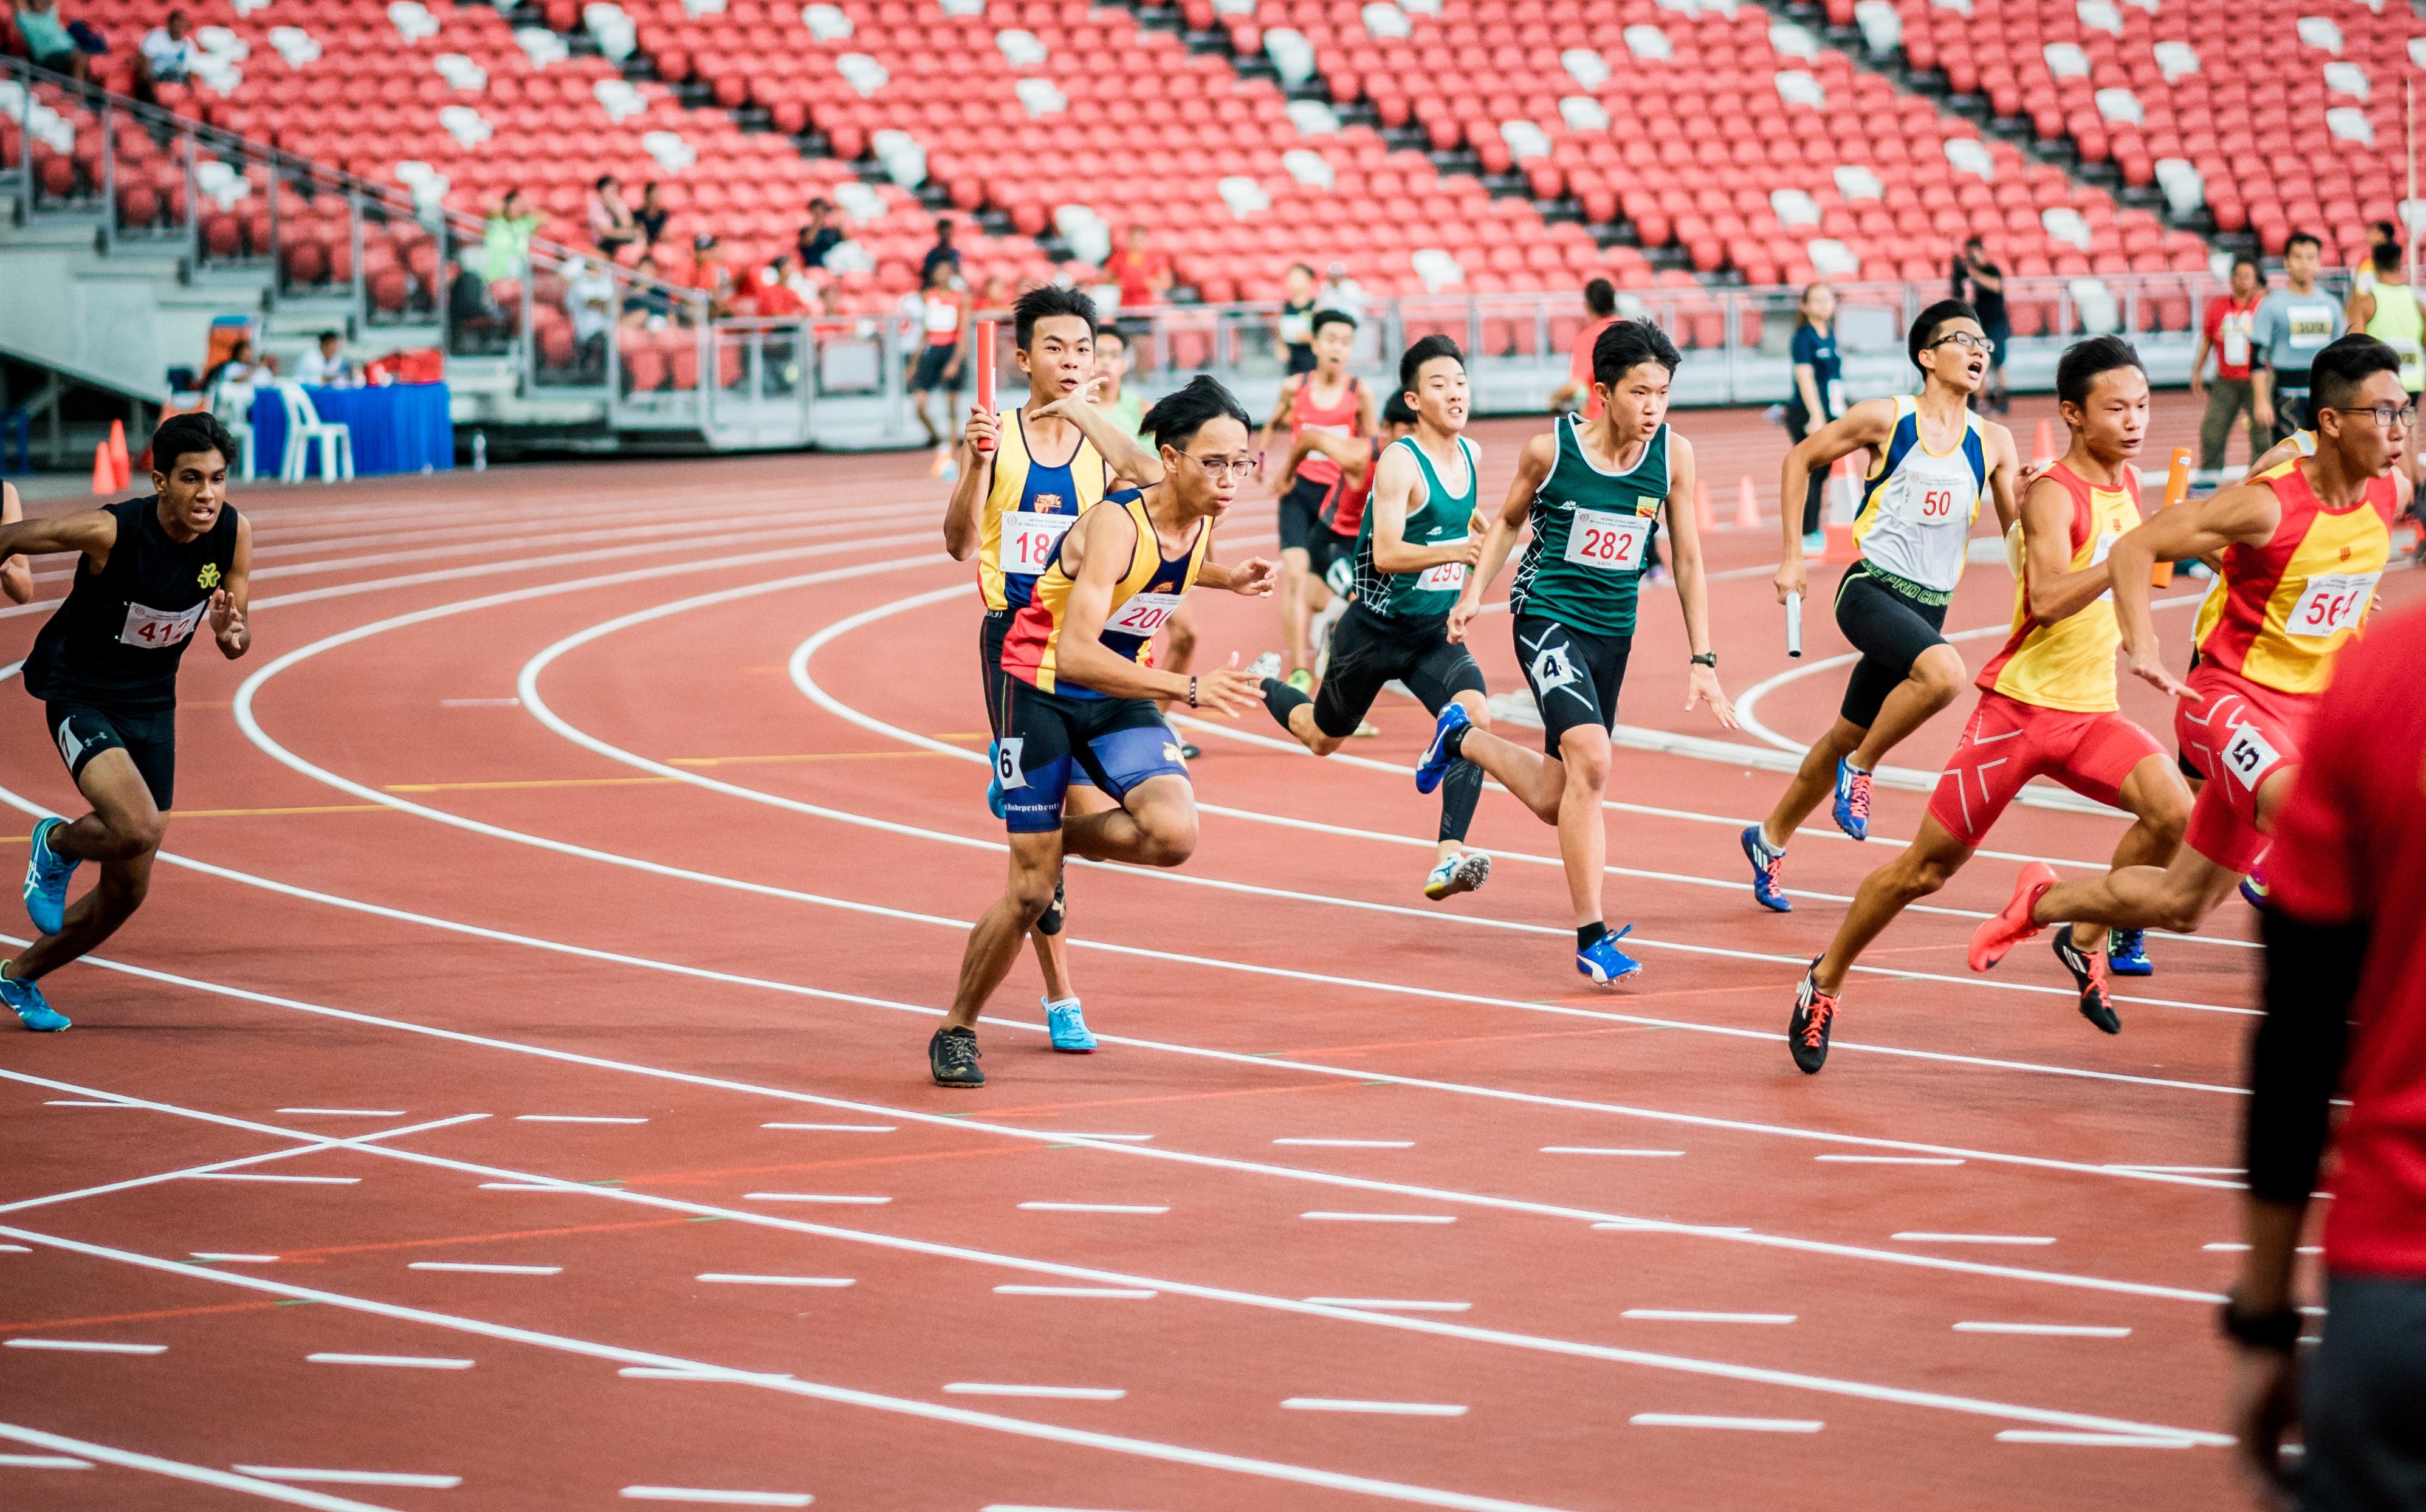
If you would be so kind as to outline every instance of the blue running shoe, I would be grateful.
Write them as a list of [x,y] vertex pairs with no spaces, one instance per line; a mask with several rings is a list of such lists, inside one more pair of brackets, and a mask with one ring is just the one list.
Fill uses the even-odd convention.
[[[0,1001],[15,1012],[24,1029],[29,1031],[46,1032],[64,1031],[71,1027],[72,1020],[50,1007],[36,983],[19,981],[0,974]],[[0,971],[4,971],[10,962],[0,960]]]
[[1462,705],[1452,701],[1443,708],[1437,719],[1434,735],[1427,746],[1415,772],[1415,785],[1419,793],[1429,794],[1436,790],[1453,763],[1462,758],[1445,754],[1445,744],[1452,734],[1470,727],[1471,721]]
[[2144,950],[2144,932],[2141,930],[2117,930],[2110,931],[2109,941],[2110,973],[2116,976],[2145,977],[2153,975],[2153,966]]
[[1641,972],[1642,965],[1617,948],[1617,941],[1632,930],[1630,924],[1621,930],[1606,935],[1590,947],[1579,951],[1577,958],[1577,969],[1599,986],[1611,986]]
[[31,836],[31,855],[23,892],[29,918],[40,935],[57,935],[62,929],[68,885],[79,862],[55,854],[47,843],[48,835],[67,821],[52,816],[37,822]]
[[2264,909],[2267,903],[2269,893],[2268,886],[2260,873],[2254,871],[2242,878],[2238,889],[2245,901],[2254,908]]
[[1000,778],[999,742],[990,741],[988,756],[990,774],[987,800],[990,811],[997,821],[1005,818],[1005,799]]
[[1782,849],[1771,853],[1765,844],[1759,823],[1746,828],[1740,836],[1741,847],[1753,870],[1753,889],[1756,902],[1766,908],[1782,913],[1792,912],[1793,906],[1777,884],[1786,854]]
[[1866,840],[1872,802],[1872,773],[1850,767],[1848,759],[1840,758],[1836,768],[1833,812],[1835,821],[1841,831],[1856,840]]
[[1097,1047],[1097,1042],[1085,1024],[1079,1000],[1072,998],[1057,1001],[1045,1000],[1049,1041],[1054,1050],[1069,1053],[1092,1053]]

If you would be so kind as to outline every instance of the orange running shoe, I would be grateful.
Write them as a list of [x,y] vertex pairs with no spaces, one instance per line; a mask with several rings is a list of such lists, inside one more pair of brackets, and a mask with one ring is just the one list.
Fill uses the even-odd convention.
[[1984,971],[1996,966],[2014,945],[2034,937],[2043,926],[2031,923],[2031,914],[2041,897],[2059,880],[2056,871],[2045,863],[2033,861],[2022,867],[2013,897],[1999,913],[1983,921],[1975,932],[1967,951],[1967,964],[1973,971]]

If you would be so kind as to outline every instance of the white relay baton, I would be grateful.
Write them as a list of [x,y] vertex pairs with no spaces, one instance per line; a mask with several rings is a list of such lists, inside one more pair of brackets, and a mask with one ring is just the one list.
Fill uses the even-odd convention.
[[1798,658],[1803,655],[1803,596],[1800,592],[1789,591],[1786,598],[1787,640],[1789,658]]

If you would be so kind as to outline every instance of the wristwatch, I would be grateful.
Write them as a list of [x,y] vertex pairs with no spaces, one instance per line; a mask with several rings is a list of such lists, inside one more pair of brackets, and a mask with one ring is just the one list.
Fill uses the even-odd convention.
[[2219,1316],[2221,1329],[2226,1337],[2247,1347],[2277,1351],[2289,1351],[2297,1343],[2303,1325],[2303,1318],[2296,1308],[2287,1306],[2267,1313],[2251,1314],[2241,1311],[2237,1298],[2228,1298],[2221,1307]]
[[1717,658],[1714,651],[1691,655],[1690,658],[1691,663],[1715,670],[1717,663]]

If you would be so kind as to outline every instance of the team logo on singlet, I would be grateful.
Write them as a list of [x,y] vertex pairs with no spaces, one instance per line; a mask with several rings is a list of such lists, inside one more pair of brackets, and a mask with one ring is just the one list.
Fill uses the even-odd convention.
[[1049,513],[1060,512],[1063,502],[1060,496],[1055,494],[1039,494],[1034,496],[1030,506],[1031,511],[1035,512]]
[[198,585],[206,590],[215,590],[222,579],[220,570],[216,562],[203,564],[198,576]]

